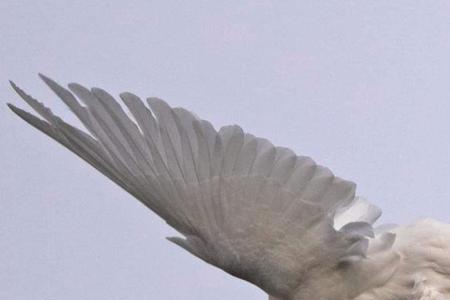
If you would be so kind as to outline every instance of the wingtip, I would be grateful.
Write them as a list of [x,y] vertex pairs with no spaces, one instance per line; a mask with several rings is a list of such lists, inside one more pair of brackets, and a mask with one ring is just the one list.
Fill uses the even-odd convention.
[[121,92],[119,95],[120,98],[124,101],[126,101],[132,99],[136,100],[140,100],[138,96],[130,92]]
[[40,72],[39,71],[38,75],[40,78],[44,80],[48,78],[47,76]]
[[42,81],[43,80],[47,85],[51,85],[49,84],[55,83],[55,81],[42,73],[38,73],[38,75]]
[[68,89],[77,95],[88,93],[90,93],[89,89],[80,84],[75,82],[72,82],[67,85]]
[[67,85],[69,88],[69,89],[73,90],[71,89],[87,89],[80,84],[75,82],[72,82]]
[[65,88],[63,87],[54,80],[51,78],[47,76],[42,73],[38,73],[38,75],[43,82],[51,89],[57,94],[59,93],[57,91],[65,90]]
[[17,85],[13,82],[15,81],[9,80],[8,80],[10,85],[14,88],[12,89],[16,89]]
[[119,95],[119,97],[126,97],[135,96],[130,92],[121,92]]
[[23,112],[23,110],[10,103],[7,103],[8,108],[15,113],[15,114],[20,116],[21,112]]
[[186,246],[186,240],[185,238],[172,236],[173,237],[166,237],[166,241],[167,239],[168,241],[173,243],[181,247],[185,248]]
[[97,94],[108,94],[108,92],[105,92],[107,91],[103,89],[98,87],[92,87],[91,90],[92,93]]
[[10,80],[9,81],[9,82],[14,91],[22,97],[26,94],[20,87],[16,85],[14,81]]
[[148,97],[146,100],[149,106],[152,107],[156,107],[161,106],[166,108],[167,109],[171,109],[171,108],[166,101],[162,100],[161,98],[155,97]]

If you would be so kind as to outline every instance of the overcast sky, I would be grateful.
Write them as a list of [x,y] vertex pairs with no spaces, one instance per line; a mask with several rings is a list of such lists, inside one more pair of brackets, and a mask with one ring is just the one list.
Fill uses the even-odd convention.
[[84,1],[42,1],[2,0],[0,7],[0,299],[16,300],[35,299],[55,300],[178,299],[192,300],[267,299],[263,292],[210,266],[165,240],[175,232],[141,204],[65,149],[15,117],[6,107],[6,101],[25,107],[8,85],[9,78],[68,119],[74,119],[38,77],[40,71],[64,84],[74,81],[90,86],[99,86],[115,94],[128,90],[143,97],[158,96],[173,105],[185,107],[218,126],[237,122],[251,133],[268,138],[278,145],[287,146],[329,167],[338,175],[358,183],[358,192],[384,209],[383,222],[406,223],[427,215],[450,223],[450,1],[282,1],[197,1],[126,1]]

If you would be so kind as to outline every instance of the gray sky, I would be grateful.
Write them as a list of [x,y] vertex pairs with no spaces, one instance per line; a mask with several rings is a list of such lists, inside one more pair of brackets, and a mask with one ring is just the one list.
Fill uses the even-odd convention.
[[164,222],[75,156],[14,116],[4,104],[8,101],[25,107],[6,82],[11,79],[64,117],[73,118],[36,76],[40,71],[64,84],[74,81],[104,88],[116,95],[126,89],[141,96],[158,96],[173,105],[185,107],[218,126],[236,122],[252,133],[271,139],[275,144],[287,146],[329,167],[338,175],[358,183],[358,192],[385,210],[382,221],[404,223],[427,215],[450,223],[450,5],[448,1],[277,1],[225,1],[130,1],[118,6],[119,1],[36,1],[2,0],[0,4],[0,276],[0,299],[92,300],[121,299],[265,299],[264,294],[256,288],[204,263],[163,239],[175,233]]

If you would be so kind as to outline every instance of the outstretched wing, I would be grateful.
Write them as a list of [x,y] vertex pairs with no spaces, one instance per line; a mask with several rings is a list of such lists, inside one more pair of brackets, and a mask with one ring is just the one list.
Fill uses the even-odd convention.
[[160,99],[148,98],[148,106],[130,92],[119,95],[131,114],[126,113],[115,99],[105,91],[97,88],[89,90],[78,84],[69,84],[70,92],[45,76],[41,76],[44,81],[64,102],[86,127],[88,133],[69,125],[40,103],[12,84],[17,93],[43,118],[41,119],[9,104],[11,109],[24,120],[48,135],[79,156],[138,199],[184,236],[169,239],[198,257],[234,275],[257,285],[272,295],[283,297],[289,295],[307,278],[310,271],[325,272],[344,262],[352,262],[366,256],[369,238],[373,235],[371,224],[377,219],[380,213],[378,209],[355,197],[355,184],[336,177],[326,168],[318,165],[308,157],[298,156],[289,149],[274,146],[268,141],[245,132],[239,126],[226,126],[216,131],[210,123],[181,108],[172,108]]

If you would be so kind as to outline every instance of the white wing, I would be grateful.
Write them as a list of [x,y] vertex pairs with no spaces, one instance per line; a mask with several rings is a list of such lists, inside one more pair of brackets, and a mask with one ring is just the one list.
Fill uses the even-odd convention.
[[[328,274],[343,264],[352,264],[366,257],[370,237],[374,237],[371,225],[378,217],[381,211],[364,201],[355,198],[355,184],[336,177],[326,168],[318,165],[308,157],[298,156],[288,149],[274,146],[268,141],[246,133],[239,126],[226,126],[217,131],[208,122],[181,108],[170,108],[163,100],[148,98],[149,108],[135,95],[123,92],[120,96],[133,117],[123,111],[120,104],[106,92],[97,88],[89,90],[77,84],[69,84],[72,93],[48,78],[41,76],[48,86],[62,99],[85,126],[89,134],[66,123],[37,101],[12,84],[14,89],[44,120],[11,105],[11,109],[22,118],[72,151],[137,198],[185,237],[168,238],[193,254],[233,275],[253,283],[276,297],[284,298],[291,297],[300,286],[308,284],[316,274]],[[377,249],[389,248],[393,241],[385,238],[377,242]]]

